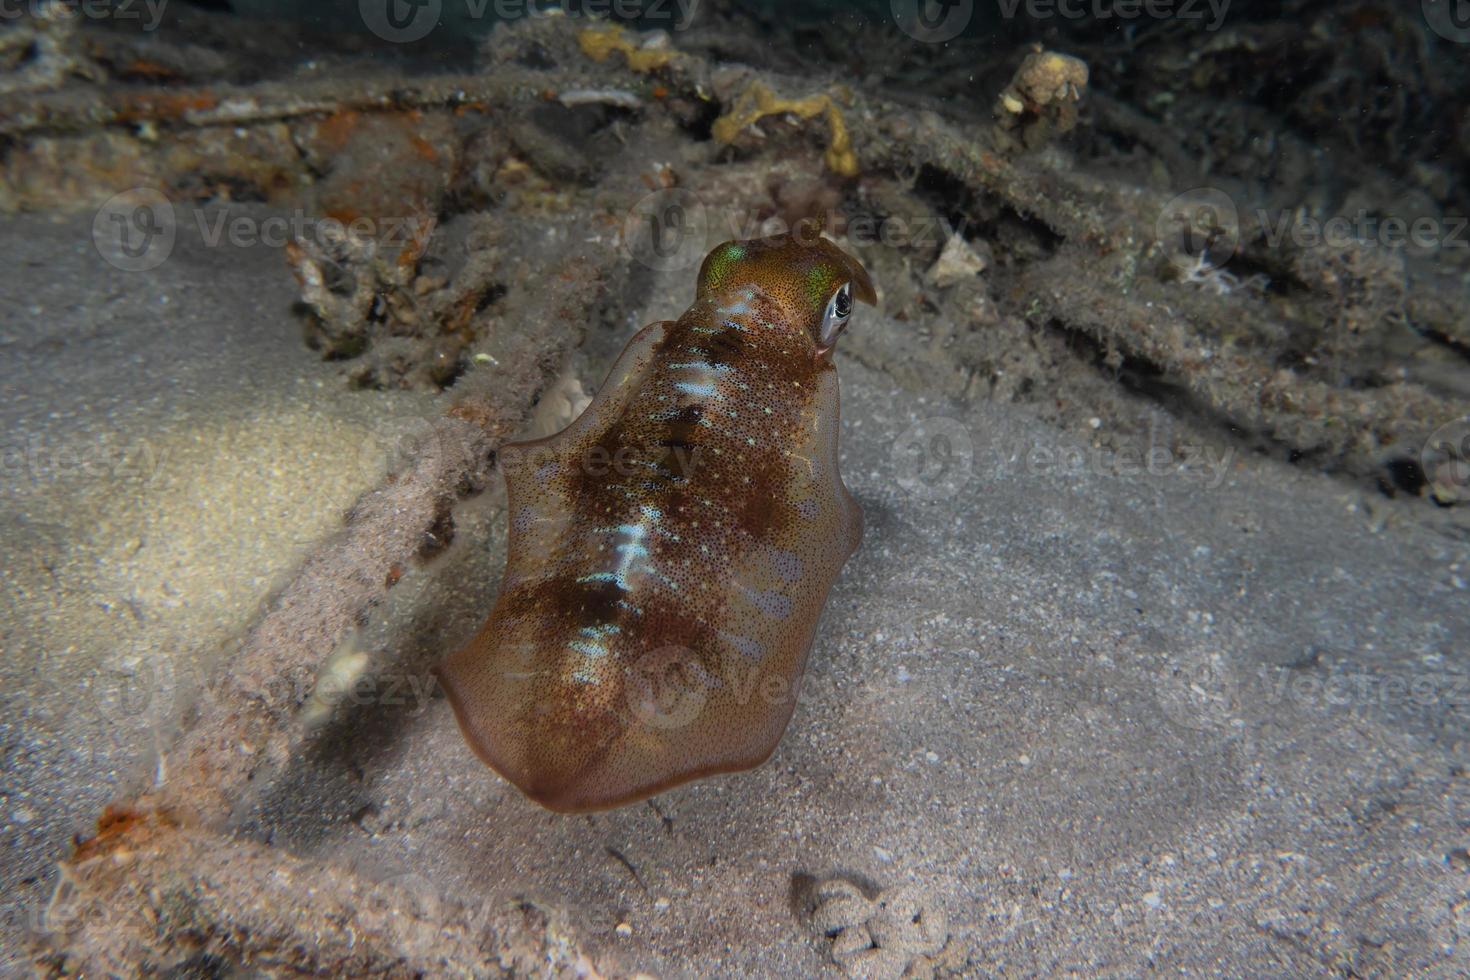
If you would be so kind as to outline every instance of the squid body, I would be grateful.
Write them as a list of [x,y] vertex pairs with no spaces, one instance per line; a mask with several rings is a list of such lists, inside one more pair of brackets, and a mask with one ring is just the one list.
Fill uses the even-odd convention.
[[595,399],[569,427],[549,438],[505,446],[499,459],[508,485],[509,553],[499,598],[482,629],[437,669],[466,740],[481,758],[533,800],[554,811],[575,812],[617,807],[698,777],[756,767],[772,753],[794,709],[804,666],[830,587],[862,538],[862,516],[838,470],[839,392],[831,351],[857,300],[875,303],[874,289],[862,265],[815,231],[720,245],[703,261],[694,302],[678,320],[651,324],[630,340]]

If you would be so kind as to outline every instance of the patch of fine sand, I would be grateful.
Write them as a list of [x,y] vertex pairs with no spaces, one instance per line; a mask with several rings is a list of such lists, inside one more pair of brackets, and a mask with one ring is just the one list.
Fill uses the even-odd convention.
[[72,833],[87,831],[121,778],[148,775],[158,742],[167,738],[192,685],[217,663],[312,544],[335,529],[358,494],[381,478],[399,419],[427,409],[422,396],[356,394],[300,345],[300,327],[290,311],[296,289],[279,252],[213,248],[183,240],[171,260],[150,273],[129,274],[108,266],[91,246],[87,220],[11,219],[11,231],[0,242],[8,268],[35,269],[30,276],[7,277],[0,300],[7,313],[0,340],[14,392],[1,401],[0,529],[6,543],[0,606],[0,684],[6,703],[0,730],[6,762],[0,809],[3,946],[17,950],[16,930],[35,923],[34,900],[48,885],[52,865]]

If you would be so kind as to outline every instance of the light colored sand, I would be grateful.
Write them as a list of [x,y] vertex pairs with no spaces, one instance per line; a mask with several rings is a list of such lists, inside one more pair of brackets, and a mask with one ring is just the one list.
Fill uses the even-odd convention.
[[0,610],[5,652],[0,664],[6,706],[0,732],[7,757],[0,823],[7,858],[0,864],[9,936],[69,834],[88,830],[121,775],[149,765],[157,736],[165,737],[200,671],[212,669],[313,542],[333,529],[359,492],[380,477],[393,418],[424,409],[420,396],[355,394],[299,344],[300,327],[289,312],[296,290],[279,251],[200,248],[198,241],[182,240],[171,259],[149,273],[125,273],[105,263],[91,244],[89,218],[53,222],[12,218],[2,242],[9,268],[26,270],[0,285],[6,396],[0,403],[4,471],[0,491],[0,524],[6,544]]

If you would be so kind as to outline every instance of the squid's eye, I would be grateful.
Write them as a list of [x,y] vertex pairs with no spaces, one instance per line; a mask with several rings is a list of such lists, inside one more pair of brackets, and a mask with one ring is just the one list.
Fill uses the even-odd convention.
[[830,346],[848,322],[852,311],[851,287],[849,282],[845,284],[835,293],[825,309],[818,333],[819,344],[824,347]]

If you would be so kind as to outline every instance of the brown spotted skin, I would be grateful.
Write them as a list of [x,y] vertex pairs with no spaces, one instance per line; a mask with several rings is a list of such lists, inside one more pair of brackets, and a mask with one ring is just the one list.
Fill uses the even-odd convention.
[[825,239],[813,236],[725,244],[706,258],[695,303],[679,320],[650,325],[631,340],[595,400],[570,427],[550,438],[506,446],[502,452],[511,525],[506,569],[498,602],[480,632],[437,670],[462,730],[476,754],[533,800],[555,811],[576,812],[616,807],[701,776],[750,768],[769,757],[789,720],[818,620],[831,585],[861,540],[862,516],[838,474],[838,380],[829,352],[815,340],[823,309],[840,284],[851,281],[854,297],[872,303],[874,290],[861,266]]

